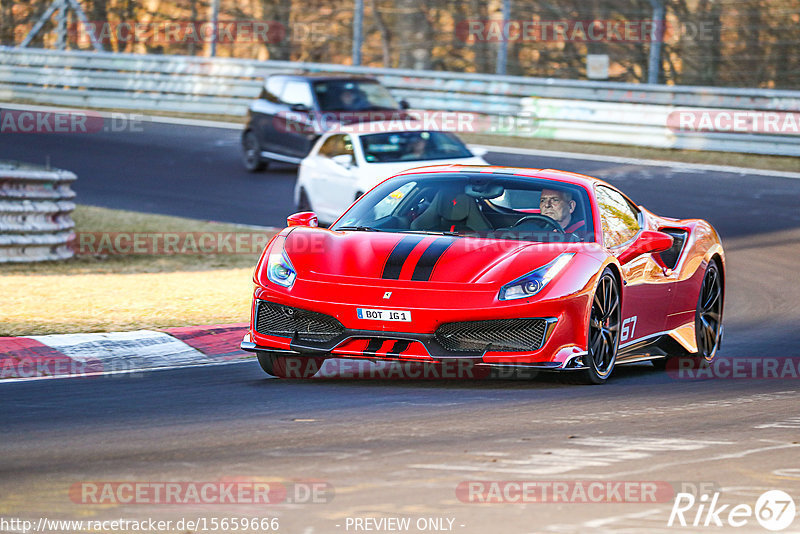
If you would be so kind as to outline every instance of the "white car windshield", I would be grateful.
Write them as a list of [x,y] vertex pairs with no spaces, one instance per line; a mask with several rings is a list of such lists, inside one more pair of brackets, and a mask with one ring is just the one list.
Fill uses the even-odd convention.
[[321,111],[350,111],[373,110],[399,110],[399,105],[386,88],[376,81],[354,80],[330,80],[326,81],[315,82],[313,86]]
[[432,131],[408,131],[406,132],[391,132],[362,135],[360,138],[365,160],[370,163],[379,163],[466,158],[474,156],[465,145],[452,133]]

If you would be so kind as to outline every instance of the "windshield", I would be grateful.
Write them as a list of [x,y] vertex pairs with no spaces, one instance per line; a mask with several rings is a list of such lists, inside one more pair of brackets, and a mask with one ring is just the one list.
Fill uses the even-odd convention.
[[386,88],[376,81],[356,80],[331,80],[315,82],[313,86],[321,111],[348,111],[371,110],[394,110],[399,109],[399,105]]
[[453,134],[444,132],[428,131],[412,131],[408,132],[393,132],[364,135],[360,137],[365,161],[375,163],[464,158],[473,157],[473,155],[461,141]]
[[582,187],[555,181],[523,177],[473,173],[445,174],[441,173],[400,175],[384,182],[366,194],[347,211],[331,229],[458,235],[543,242],[558,242],[595,241],[588,193]]

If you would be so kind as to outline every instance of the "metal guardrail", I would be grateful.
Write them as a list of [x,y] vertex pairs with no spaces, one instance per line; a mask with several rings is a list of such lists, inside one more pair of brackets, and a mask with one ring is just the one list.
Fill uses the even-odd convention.
[[66,259],[73,256],[73,251],[68,243],[76,237],[73,231],[75,225],[70,216],[76,205],[71,201],[75,196],[69,185],[78,177],[69,171],[53,170],[0,161],[0,263],[45,261]]
[[405,98],[415,109],[462,111],[498,116],[531,115],[537,119],[537,129],[523,132],[498,129],[497,134],[528,135],[546,139],[587,141],[646,146],[800,156],[800,136],[718,132],[703,133],[672,131],[666,121],[671,112],[682,109],[729,110],[794,113],[800,121],[800,91],[672,86],[532,78],[493,75],[369,68],[337,65],[187,56],[141,55],[0,47],[0,101],[25,101],[54,105],[122,110],[163,111],[241,117],[260,90],[264,76],[278,72],[333,72],[375,76],[399,98]]

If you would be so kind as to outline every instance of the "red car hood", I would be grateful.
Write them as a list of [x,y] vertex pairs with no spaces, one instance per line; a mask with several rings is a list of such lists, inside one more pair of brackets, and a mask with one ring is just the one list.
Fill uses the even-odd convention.
[[561,253],[579,248],[581,244],[569,243],[534,243],[512,240],[417,234],[389,233],[359,231],[340,232],[311,228],[297,228],[288,235],[284,247],[300,279],[322,275],[407,281],[476,284],[506,283],[551,261]]

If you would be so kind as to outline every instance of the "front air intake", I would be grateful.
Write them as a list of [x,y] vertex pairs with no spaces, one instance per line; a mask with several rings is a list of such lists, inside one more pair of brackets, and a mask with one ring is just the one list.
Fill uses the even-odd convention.
[[267,335],[292,338],[300,341],[327,342],[341,335],[344,330],[343,325],[333,317],[323,314],[282,305],[266,301],[261,300],[257,302],[255,328],[258,333]]
[[440,326],[435,333],[436,340],[446,349],[452,351],[487,351],[510,352],[529,352],[537,350],[542,347],[547,329],[547,321],[543,319],[505,319],[501,320],[490,320],[447,323]]

